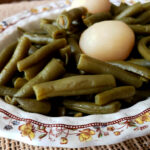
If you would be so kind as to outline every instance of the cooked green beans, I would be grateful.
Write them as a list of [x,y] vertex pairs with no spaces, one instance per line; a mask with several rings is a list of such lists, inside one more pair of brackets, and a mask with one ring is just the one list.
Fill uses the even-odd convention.
[[89,102],[81,102],[70,100],[64,100],[63,103],[66,108],[77,111],[88,114],[104,114],[113,113],[119,111],[121,106],[120,102],[116,101],[104,106],[99,106],[93,103]]
[[37,100],[41,100],[46,98],[60,96],[84,95],[91,94],[110,89],[116,86],[116,83],[114,77],[111,75],[81,75],[77,76],[69,77],[53,81],[49,82],[47,82],[35,85],[33,88],[35,92]]
[[124,61],[111,61],[113,62],[108,62],[111,64],[118,67],[124,69],[122,70],[126,70],[137,74],[146,78],[150,79],[150,69],[147,68],[139,65]]
[[150,3],[146,3],[142,5],[144,10],[150,10]]
[[128,5],[124,3],[121,3],[121,5],[119,7],[115,5],[112,4],[111,7],[111,12],[114,17],[119,14],[123,11],[128,7]]
[[143,25],[137,24],[135,25],[129,25],[130,27],[135,33],[140,34],[145,34],[143,35],[147,34],[150,34],[150,25]]
[[65,62],[66,66],[69,62],[70,57],[71,59],[71,49],[70,45],[67,45],[67,46],[59,50],[59,52],[61,56],[61,57]]
[[125,99],[131,97],[135,95],[135,88],[132,86],[123,86],[121,87],[117,87],[110,90],[105,91],[96,95],[95,98],[95,104],[100,105],[100,106],[103,105],[107,104],[115,100]]
[[96,74],[111,74],[119,80],[124,83],[128,85],[132,85],[136,87],[137,87],[137,88],[142,86],[142,82],[143,81],[139,80],[139,77],[120,68],[99,60],[97,60],[88,56],[84,54],[81,54],[77,68],[86,72]]
[[8,87],[4,86],[0,86],[0,96],[5,96],[6,95],[10,96],[14,96],[18,90],[18,89]]
[[147,11],[145,12],[136,18],[132,17],[125,17],[118,20],[120,20],[128,24],[145,24],[150,22],[150,17],[149,19],[150,11]]
[[14,82],[14,87],[17,89],[21,88],[23,85],[27,83],[27,80],[23,78],[18,77]]
[[94,14],[84,19],[83,20],[84,24],[88,27],[94,24],[95,23],[106,20],[108,20],[112,19],[112,17],[110,13],[108,12],[104,12],[102,13]]
[[34,47],[36,46],[31,45],[29,51],[28,50],[28,55],[30,55],[34,53],[38,48]]
[[50,36],[46,35],[33,34],[29,33],[24,33],[23,37],[24,36],[27,37],[32,43],[39,44],[47,44],[54,41]]
[[137,90],[136,93],[137,96],[140,96],[144,98],[150,97],[150,89],[147,89],[143,90]]
[[15,97],[18,97],[27,98],[33,95],[34,95],[34,93],[32,87],[36,84],[48,81],[54,80],[56,79],[65,72],[65,70],[63,66],[63,64],[59,59],[55,59],[53,58],[44,68],[44,69],[33,78],[26,83],[15,95]]
[[73,116],[76,117],[82,117],[83,115],[83,113],[77,113]]
[[57,39],[59,40],[54,40],[53,42],[46,45],[36,51],[36,52],[29,56],[23,59],[17,63],[17,66],[19,71],[23,71],[33,65],[37,63],[45,58],[46,58],[53,53],[61,48],[63,48],[67,43],[65,39]]
[[[81,117],[87,114],[104,114],[117,112],[122,108],[126,108],[131,106],[139,101],[143,100],[150,96],[150,90],[149,86],[150,76],[150,35],[150,3],[144,4],[137,3],[136,5],[130,6],[123,4],[119,7],[113,5],[109,12],[91,14],[83,7],[75,8],[71,10],[62,12],[56,19],[41,19],[40,24],[41,29],[29,30],[28,31],[21,28],[17,31],[21,31],[22,36],[17,46],[17,42],[11,45],[0,53],[0,96],[8,103],[29,112],[45,114],[49,116],[66,116]],[[113,20],[119,20],[125,22],[135,32],[135,44],[132,52],[126,60],[118,60],[105,62],[90,57],[82,52],[79,46],[81,34],[89,27],[95,23],[110,19]]]
[[63,105],[62,107],[58,107],[57,114],[59,116],[65,116],[66,112],[66,109]]
[[145,59],[150,61],[150,48],[147,47],[147,45],[150,41],[150,36],[146,37],[145,37],[140,40],[138,44],[138,50],[139,52]]
[[27,55],[29,47],[30,47],[30,40],[29,42],[28,38],[24,37],[22,37],[19,42],[14,52],[14,53],[9,61],[6,66],[5,66],[0,74],[0,85],[5,85],[12,77],[16,71],[17,70],[17,66],[16,65],[18,61],[22,59]]
[[78,62],[80,57],[81,51],[81,50],[76,40],[72,38],[69,38],[68,41],[71,47],[71,52],[76,62],[77,65]]
[[60,14],[57,19],[57,25],[61,28],[66,29],[70,29],[72,25],[72,22],[77,20],[81,19],[82,16],[86,14],[87,10],[85,8],[81,7],[79,8],[75,8],[69,11],[65,11]]
[[0,53],[0,72],[6,64],[8,62],[12,55],[16,47],[17,43],[18,42],[15,42],[13,43],[7,47],[3,49]]
[[139,65],[145,67],[150,68],[150,61],[143,59],[132,59],[128,61],[128,62]]
[[150,21],[150,16],[149,18],[150,14],[150,10],[146,11],[140,15],[137,19],[137,23],[144,24],[149,23]]
[[125,17],[130,17],[137,14],[142,12],[143,10],[143,8],[141,4],[140,3],[136,3],[136,4],[129,7],[128,7],[118,15],[114,18],[117,19],[121,19]]
[[26,111],[34,113],[47,114],[50,112],[51,108],[51,104],[49,102],[45,101],[36,101],[36,99],[26,99],[13,97],[12,99],[13,103],[17,103],[18,104],[18,108],[19,107]]
[[54,39],[62,38],[65,37],[66,34],[64,33],[66,33],[65,30],[61,29],[54,25],[45,23],[42,23],[40,24],[42,29],[46,31],[50,36],[51,37]]
[[131,24],[137,24],[138,22],[139,21],[135,18],[131,17],[125,17],[121,19],[120,20],[124,22],[125,22],[125,23],[130,25]]
[[43,60],[38,63],[30,67],[25,70],[24,71],[24,75],[26,80],[29,80],[36,76],[43,68],[46,64],[48,61],[47,60]]

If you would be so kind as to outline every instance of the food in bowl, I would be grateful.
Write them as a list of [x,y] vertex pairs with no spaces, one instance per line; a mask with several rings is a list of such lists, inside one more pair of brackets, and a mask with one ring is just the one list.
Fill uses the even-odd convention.
[[[0,95],[8,103],[16,106],[26,111],[31,112],[44,114],[50,116],[80,116],[90,114],[104,114],[116,112],[123,108],[129,107],[137,102],[150,96],[149,87],[150,72],[149,45],[149,19],[147,14],[149,14],[150,3],[144,4],[138,3],[132,6],[122,5],[120,7],[112,6],[110,12],[103,12],[92,14],[88,12],[86,8],[81,7],[62,12],[55,20],[51,19],[42,19],[40,22],[41,30],[35,31],[26,31],[21,28],[17,28],[22,35],[17,42],[11,44],[0,52]],[[106,52],[106,48],[110,48],[111,52],[103,54],[111,56],[113,57],[110,59],[103,59],[101,52]],[[120,33],[123,31],[118,29],[122,26],[126,28],[125,33],[115,35],[115,31]],[[98,25],[95,30],[93,35],[93,31],[88,35],[89,28],[95,28],[95,25]],[[93,42],[93,46],[90,47],[90,54],[85,51],[89,48],[88,43]],[[101,28],[99,25],[104,23],[105,31],[98,32]],[[103,35],[110,38],[109,41],[111,43],[106,43],[107,39],[99,38]],[[107,27],[114,29],[113,35],[111,32],[107,33]],[[96,44],[90,39],[91,37],[95,38]],[[83,40],[86,47],[85,49],[82,45]],[[116,51],[116,45],[119,45],[118,51]],[[96,47],[100,42],[100,45],[97,49]],[[125,40],[118,40],[119,37]],[[118,57],[119,53],[123,57]],[[118,23],[115,27],[114,23]],[[101,49],[101,44],[104,45]],[[127,39],[123,37],[129,37]],[[115,43],[113,42],[117,39]]]

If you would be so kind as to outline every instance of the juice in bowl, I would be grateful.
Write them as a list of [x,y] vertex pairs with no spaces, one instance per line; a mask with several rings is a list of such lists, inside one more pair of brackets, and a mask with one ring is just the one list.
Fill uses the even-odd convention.
[[[131,138],[148,134],[148,130],[150,118],[149,111],[149,80],[150,76],[149,63],[149,25],[149,13],[150,3],[141,4],[137,3],[131,6],[124,4],[116,6],[107,1],[98,0],[94,2],[99,3],[97,7],[89,0],[81,5],[77,0],[69,8],[67,1],[59,1],[50,4],[50,6],[43,6],[38,8],[33,11],[24,13],[18,16],[13,25],[13,17],[6,19],[5,24],[2,21],[0,38],[0,45],[1,49],[0,58],[0,83],[1,109],[0,114],[2,122],[0,132],[4,137],[19,140],[33,145],[44,146],[67,147],[72,148],[90,146],[113,144]],[[96,11],[91,9],[92,5],[97,9]],[[101,8],[102,4],[106,7]]]

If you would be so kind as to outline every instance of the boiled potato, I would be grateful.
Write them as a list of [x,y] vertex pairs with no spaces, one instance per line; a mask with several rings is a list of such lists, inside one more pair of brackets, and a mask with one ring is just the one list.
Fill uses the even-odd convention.
[[102,21],[104,22],[97,23],[93,25],[83,32],[80,38],[79,44],[82,51],[86,54],[94,58],[105,61],[118,60],[123,60],[127,58],[132,50],[135,42],[135,37],[134,32],[130,29],[128,25],[120,21]]
[[90,13],[94,14],[95,13],[104,12],[108,12],[110,10],[111,4],[109,1],[110,0],[73,0],[71,8],[84,7],[86,7]]

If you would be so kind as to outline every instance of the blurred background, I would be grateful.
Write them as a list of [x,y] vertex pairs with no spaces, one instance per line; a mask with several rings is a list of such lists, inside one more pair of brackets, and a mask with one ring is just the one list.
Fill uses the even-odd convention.
[[0,21],[1,21],[6,18],[20,12],[25,10],[29,10],[38,6],[41,5],[48,3],[52,1],[56,1],[54,0],[0,0]]
[[[32,0],[0,0],[0,4],[5,3],[20,2],[23,1],[34,1]],[[43,0],[38,0],[41,1]]]

